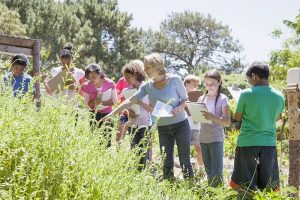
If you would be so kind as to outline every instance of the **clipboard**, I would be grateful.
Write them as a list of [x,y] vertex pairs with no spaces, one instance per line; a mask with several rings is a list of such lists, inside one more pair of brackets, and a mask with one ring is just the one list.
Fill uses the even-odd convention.
[[[55,76],[50,79],[45,83],[48,88],[52,91],[54,92],[52,93],[58,94],[64,90],[67,89],[74,90],[75,88],[76,87],[72,87],[72,83],[73,84],[76,82],[74,78],[70,72],[68,70],[64,69]],[[68,83],[69,86],[67,86],[69,88],[66,88],[66,83]]]
[[204,103],[196,102],[187,102],[187,106],[190,112],[191,116],[193,120],[193,122],[199,123],[197,122],[204,123],[212,124],[212,122],[211,120],[207,120],[203,115],[201,111],[207,111],[206,105]]
[[[190,102],[198,102],[198,100],[203,94],[203,92],[201,91],[190,91],[192,92],[188,92],[189,103]],[[189,111],[188,107],[185,107],[185,110],[188,116],[192,116],[191,115]]]

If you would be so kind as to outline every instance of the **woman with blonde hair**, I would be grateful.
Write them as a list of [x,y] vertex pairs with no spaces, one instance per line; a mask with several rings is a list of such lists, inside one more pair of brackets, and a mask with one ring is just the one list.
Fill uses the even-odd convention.
[[180,164],[185,178],[191,178],[194,176],[192,166],[190,160],[190,137],[191,131],[184,108],[188,99],[186,91],[182,81],[179,76],[171,74],[167,74],[166,70],[164,66],[164,61],[158,53],[153,53],[144,57],[144,69],[150,80],[146,81],[130,99],[123,102],[116,110],[123,109],[133,104],[140,104],[143,98],[148,95],[151,105],[155,106],[158,100],[171,106],[172,106],[172,115],[168,117],[159,117],[157,124],[159,136],[159,141],[161,150],[165,155],[163,167],[163,175],[164,179],[174,179],[174,151],[175,141],[176,141],[179,157]]

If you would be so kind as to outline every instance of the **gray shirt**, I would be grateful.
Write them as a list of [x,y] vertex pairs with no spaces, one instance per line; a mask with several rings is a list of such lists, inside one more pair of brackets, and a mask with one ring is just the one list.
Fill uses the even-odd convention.
[[[184,86],[182,81],[179,76],[170,74],[168,74],[167,77],[167,82],[166,86],[160,89],[155,88],[153,84],[154,84],[154,80],[150,80],[144,83],[133,97],[134,98],[139,100],[143,98],[147,95],[148,95],[151,105],[154,106],[158,100],[167,103],[174,108],[180,105],[180,103],[184,100],[188,99],[188,97]],[[186,119],[186,114],[184,110],[183,110],[177,114],[172,116],[173,117],[161,117],[158,121],[157,126],[163,126],[177,123],[182,121]]]
[[[202,123],[201,122],[200,135],[200,142],[202,143],[206,143],[219,142],[224,141],[224,128],[222,125],[212,122],[212,124]],[[218,116],[218,117],[222,117],[223,115],[223,111],[222,107],[229,106],[229,100],[227,96],[223,94],[220,94],[216,106],[215,105],[215,99],[211,99],[205,98],[203,102],[202,97],[200,97],[200,101],[205,103],[208,110],[208,112],[210,112]]]

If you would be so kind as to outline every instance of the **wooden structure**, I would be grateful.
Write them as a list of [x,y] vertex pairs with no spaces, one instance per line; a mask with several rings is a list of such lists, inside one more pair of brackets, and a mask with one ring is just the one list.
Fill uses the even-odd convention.
[[[41,40],[37,39],[32,39],[16,37],[1,35],[0,36],[0,53],[9,54],[16,54],[21,53],[25,54],[25,55],[33,58],[33,72],[34,76],[40,74],[40,58]],[[37,80],[35,84],[37,102],[36,100],[37,107],[41,107],[40,96],[40,82]]]
[[300,68],[293,68],[288,71],[287,82],[287,89],[286,87],[288,106],[288,111],[289,133],[289,181],[288,179],[289,185],[295,187],[297,190],[297,194],[294,196],[298,196],[299,189],[300,183],[300,169],[299,171],[300,163],[300,121],[299,117],[300,115],[299,104],[300,90],[299,92],[300,84]]

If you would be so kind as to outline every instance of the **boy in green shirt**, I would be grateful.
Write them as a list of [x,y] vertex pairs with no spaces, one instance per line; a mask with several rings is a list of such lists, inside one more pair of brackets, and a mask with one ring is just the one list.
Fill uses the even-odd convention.
[[266,188],[275,190],[279,190],[279,175],[276,146],[276,120],[280,113],[282,113],[284,109],[284,98],[281,92],[271,87],[268,82],[269,72],[269,68],[267,64],[259,62],[255,62],[251,64],[246,73],[247,78],[249,83],[252,87],[243,91],[239,99],[235,115],[236,120],[241,122],[240,134],[238,137],[234,164],[234,168],[230,184],[231,187],[237,189],[244,187],[251,189],[251,190],[258,189],[262,190]]

